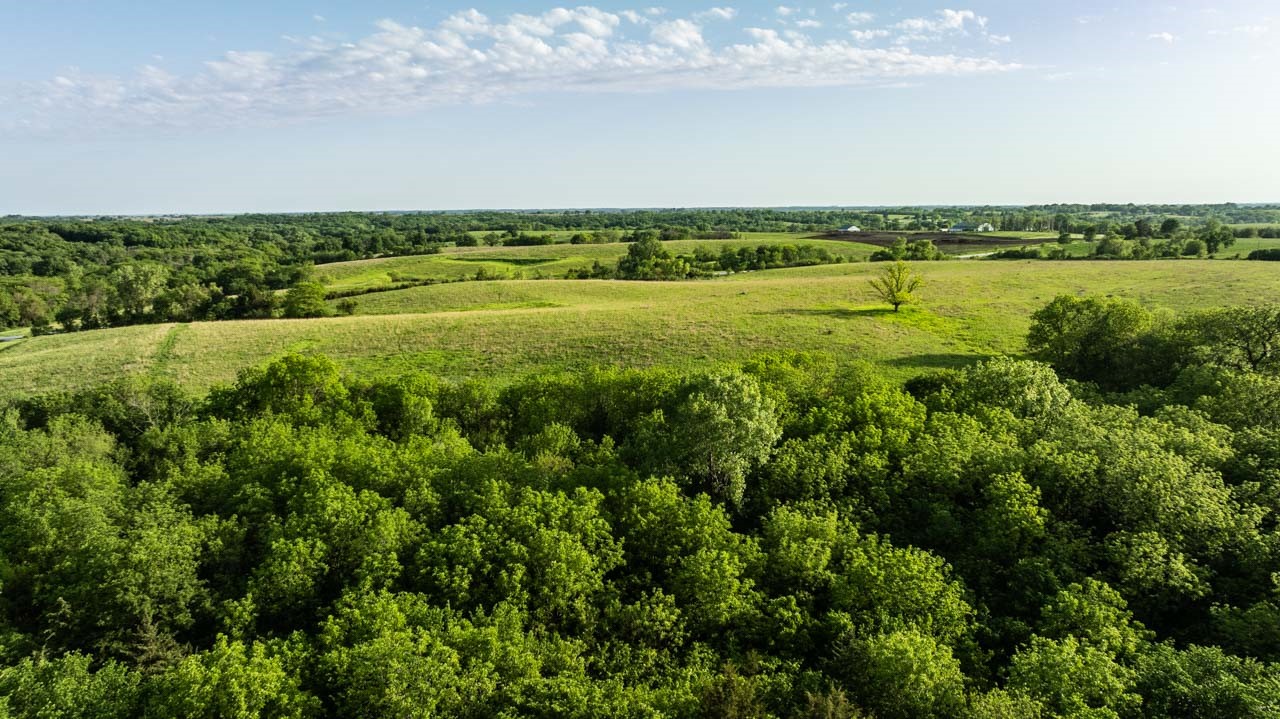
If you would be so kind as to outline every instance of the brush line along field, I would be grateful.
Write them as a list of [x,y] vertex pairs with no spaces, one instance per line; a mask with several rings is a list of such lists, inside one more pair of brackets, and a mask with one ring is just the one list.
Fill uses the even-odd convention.
[[[626,254],[631,243],[583,244],[560,244],[520,247],[448,247],[438,254],[389,257],[324,264],[317,267],[317,278],[332,292],[348,292],[388,287],[403,281],[450,281],[474,278],[479,271],[492,278],[513,279],[565,278],[572,271],[590,270],[595,262],[611,267]],[[819,248],[850,261],[864,261],[884,246],[849,239],[825,239],[801,233],[761,233],[741,233],[741,238],[725,240],[680,240],[664,242],[664,246],[673,254],[686,255],[701,251],[717,254],[725,250],[753,249],[762,245],[784,245]],[[1034,245],[1048,240],[1044,233],[992,233],[994,243],[972,242],[938,244],[938,250],[951,255],[978,254],[1016,246],[1008,240],[1016,235]],[[1083,246],[1075,255],[1084,255],[1092,247],[1086,243],[1077,243]],[[905,239],[912,239],[912,233],[898,233]]]
[[[341,292],[389,286],[398,281],[447,281],[473,278],[480,270],[494,278],[517,279],[564,278],[570,271],[590,269],[595,261],[611,267],[627,253],[630,243],[617,242],[604,244],[561,244],[521,247],[450,247],[438,254],[401,256],[325,264],[317,267],[317,277],[330,291]],[[791,233],[744,233],[743,239],[670,241],[663,244],[674,254],[691,254],[700,249],[718,253],[725,249],[735,250],[769,244],[819,247],[853,261],[864,260],[881,248],[868,244],[846,241],[818,239]]]

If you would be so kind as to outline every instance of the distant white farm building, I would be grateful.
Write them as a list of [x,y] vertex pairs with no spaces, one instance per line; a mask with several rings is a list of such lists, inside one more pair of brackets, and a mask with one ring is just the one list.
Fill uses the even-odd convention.
[[857,233],[862,231],[861,228],[855,225],[849,226],[838,231],[845,233]]
[[982,233],[995,231],[995,227],[990,223],[985,223],[977,224],[969,222],[960,222],[948,228],[947,232],[952,233],[977,232]]

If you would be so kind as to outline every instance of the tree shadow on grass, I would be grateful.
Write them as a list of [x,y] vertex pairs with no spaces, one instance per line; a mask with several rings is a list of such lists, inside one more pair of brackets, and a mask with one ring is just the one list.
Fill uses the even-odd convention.
[[803,308],[786,308],[758,313],[759,314],[775,314],[805,316],[819,316],[832,317],[840,319],[848,319],[858,317],[882,317],[891,316],[895,314],[892,308],[833,308],[825,309]]
[[929,354],[917,354],[886,360],[885,364],[896,367],[923,369],[960,369],[984,360],[991,359],[993,355],[975,353],[971,354],[957,353],[931,353]]

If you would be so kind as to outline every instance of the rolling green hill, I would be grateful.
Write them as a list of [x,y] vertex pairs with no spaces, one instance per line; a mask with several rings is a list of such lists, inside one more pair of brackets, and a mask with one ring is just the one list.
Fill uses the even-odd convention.
[[8,392],[39,392],[76,387],[125,374],[156,373],[198,390],[231,379],[239,369],[290,350],[319,350],[356,369],[393,374],[420,368],[451,377],[511,378],[529,373],[595,364],[693,367],[746,358],[761,352],[785,349],[829,351],[841,357],[871,359],[901,377],[932,367],[959,366],[988,355],[1021,352],[1029,314],[1058,294],[1104,293],[1135,298],[1153,305],[1177,309],[1280,301],[1280,278],[1270,263],[1179,260],[1135,262],[964,261],[917,264],[926,279],[921,305],[893,314],[873,300],[867,281],[881,266],[863,263],[753,272],[712,280],[673,283],[571,280],[538,280],[452,283],[362,296],[356,316],[301,320],[255,320],[138,326],[29,338],[0,348],[0,381]]

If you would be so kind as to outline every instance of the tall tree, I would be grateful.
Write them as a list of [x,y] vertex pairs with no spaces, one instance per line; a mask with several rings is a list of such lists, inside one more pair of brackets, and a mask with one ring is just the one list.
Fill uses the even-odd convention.
[[127,318],[134,321],[145,317],[158,297],[164,291],[169,272],[164,266],[149,262],[136,262],[122,265],[114,270],[109,279],[116,292],[120,307]]
[[645,419],[638,446],[640,456],[648,456],[653,469],[683,473],[692,481],[696,489],[733,505],[740,504],[746,488],[746,477],[749,470],[767,460],[781,434],[773,401],[762,395],[758,382],[750,376],[735,372],[705,377],[694,384],[689,395],[668,417],[660,409]]
[[1228,247],[1234,243],[1235,237],[1230,227],[1223,224],[1216,218],[1210,217],[1200,228],[1197,235],[1204,243],[1209,254],[1213,255],[1220,249]]
[[883,270],[880,277],[873,278],[870,282],[877,295],[887,303],[892,305],[895,312],[899,312],[900,305],[913,303],[917,300],[913,294],[923,283],[923,279],[911,269],[909,265],[902,261],[897,261]]
[[284,301],[284,316],[290,318],[324,317],[332,313],[325,302],[325,289],[320,283],[312,281],[305,281],[298,283],[287,291]]

